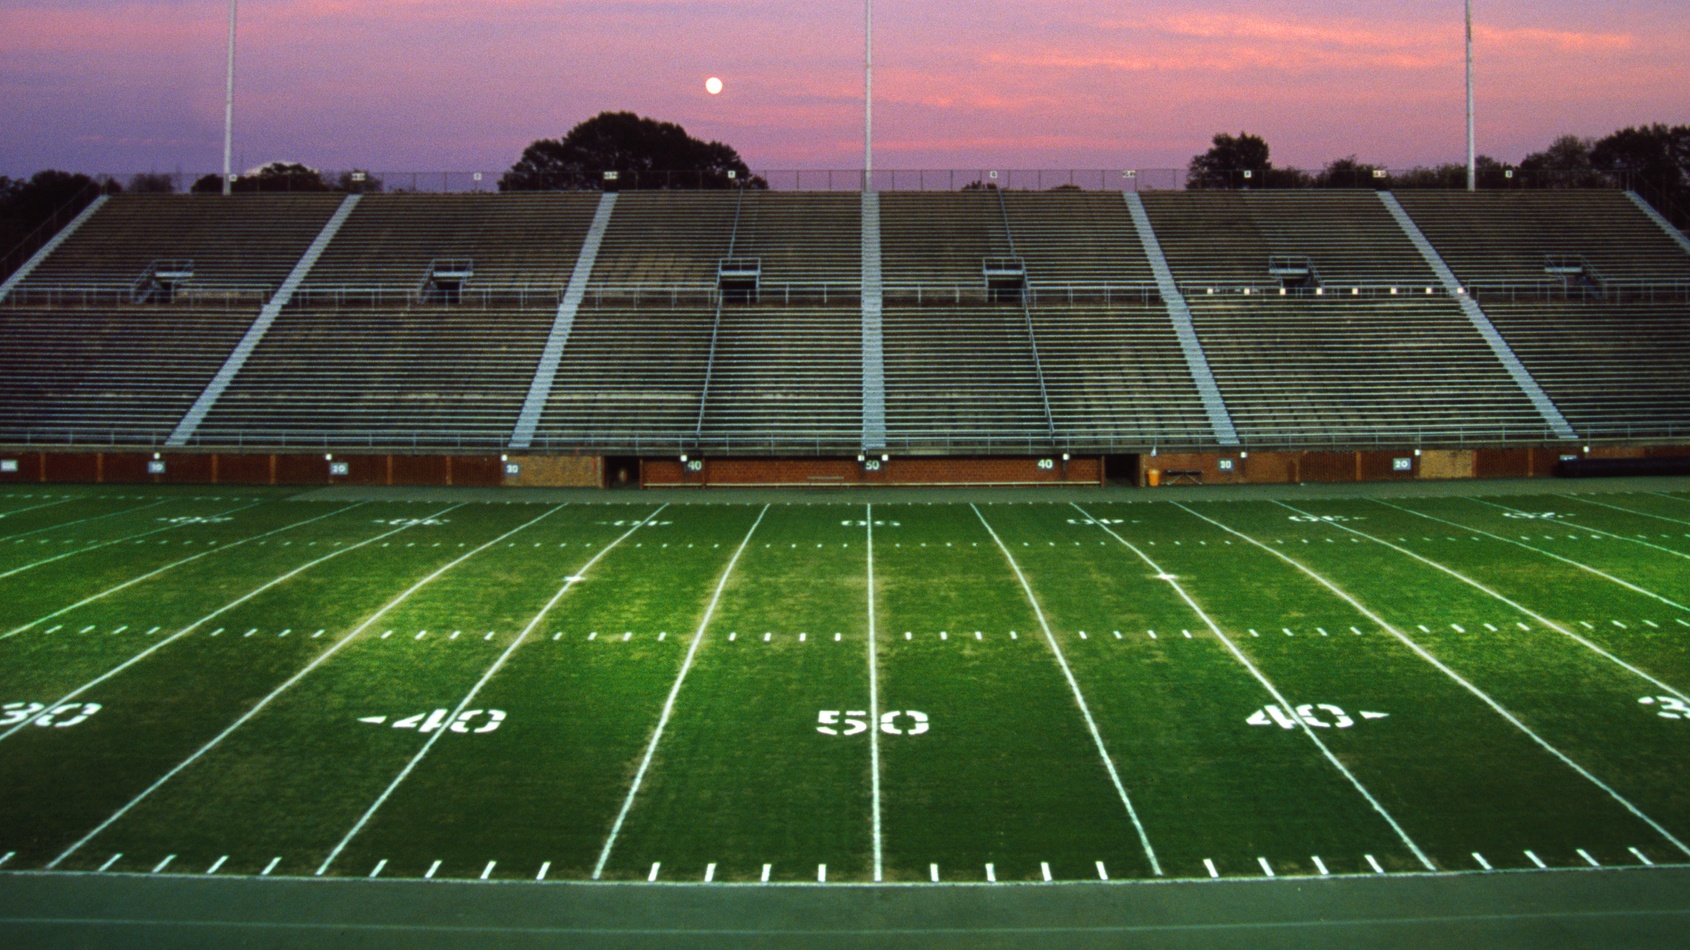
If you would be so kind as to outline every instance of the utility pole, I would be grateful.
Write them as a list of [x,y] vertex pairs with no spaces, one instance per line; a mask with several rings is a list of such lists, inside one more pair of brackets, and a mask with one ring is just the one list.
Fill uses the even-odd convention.
[[222,194],[227,196],[231,193],[232,157],[232,129],[234,94],[236,19],[236,0],[230,0],[228,33],[224,147],[222,183]]
[[1472,4],[1472,0],[1466,0],[1465,6],[1466,10],[1465,22],[1466,30],[1466,108],[1467,130],[1467,190],[1471,192],[1476,191],[1476,150],[1475,139]]
[[872,0],[865,0],[865,91],[864,172],[863,191],[868,192],[873,191],[872,175],[873,167],[872,78],[872,51],[873,47],[872,32]]

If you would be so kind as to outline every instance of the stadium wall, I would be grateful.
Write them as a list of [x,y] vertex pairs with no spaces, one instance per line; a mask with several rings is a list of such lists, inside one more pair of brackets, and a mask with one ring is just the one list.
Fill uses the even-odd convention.
[[[646,487],[1059,486],[1104,485],[1105,461],[1098,457],[911,457],[864,463],[852,458],[694,458],[695,469],[675,458],[608,460],[600,456],[191,453],[31,451],[0,451],[0,484],[36,483],[327,486],[607,487],[608,462],[637,464],[639,484]],[[1554,448],[1395,451],[1221,452],[1165,453],[1140,456],[1133,483],[1146,488],[1204,484],[1270,484],[1549,477],[1563,457],[1599,460],[1690,459],[1690,445],[1672,446],[1602,446],[1570,453]]]

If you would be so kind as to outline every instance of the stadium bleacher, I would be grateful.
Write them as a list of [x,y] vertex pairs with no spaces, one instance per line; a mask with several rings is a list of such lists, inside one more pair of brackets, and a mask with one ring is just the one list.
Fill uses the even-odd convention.
[[[192,435],[191,446],[497,449],[509,442],[527,396],[535,450],[641,454],[705,450],[767,455],[849,454],[865,447],[861,203],[855,194],[637,190],[601,207],[597,194],[367,195],[352,209],[245,362],[236,362]],[[885,434],[891,452],[993,454],[1215,447],[1216,434],[1132,214],[1118,192],[981,190],[880,195]],[[1374,192],[1145,192],[1142,205],[1244,447],[1526,444],[1549,440],[1543,417]],[[340,195],[136,196],[114,197],[0,301],[0,442],[161,446],[342,203]],[[1402,193],[1401,205],[1582,438],[1625,440],[1690,432],[1690,256],[1620,192]],[[596,212],[607,223],[547,387],[535,375]]]

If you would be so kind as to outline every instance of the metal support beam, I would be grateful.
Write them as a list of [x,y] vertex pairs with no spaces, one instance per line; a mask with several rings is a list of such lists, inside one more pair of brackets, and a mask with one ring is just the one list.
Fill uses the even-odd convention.
[[1537,410],[1557,438],[1571,441],[1579,437],[1521,362],[1478,304],[1472,298],[1392,193],[1381,191],[1376,194],[1441,282],[1446,292],[1456,299],[1465,315],[1524,394]]
[[1140,197],[1137,192],[1124,192],[1124,198],[1131,214],[1142,245],[1151,265],[1160,292],[1179,341],[1190,373],[1203,403],[1218,445],[1239,445],[1239,440],[1228,410],[1196,333],[1189,308],[1173,277]]
[[563,299],[556,312],[556,316],[509,444],[511,449],[525,449],[530,446],[554,383],[562,356],[571,334],[574,320],[585,295],[602,241],[610,222],[617,198],[617,192],[604,192],[600,196],[594,218],[581,248]]
[[361,196],[354,194],[346,197],[270,300],[261,310],[258,316],[217,373],[166,441],[166,446],[181,446],[186,444],[260,343],[271,326],[360,201]]

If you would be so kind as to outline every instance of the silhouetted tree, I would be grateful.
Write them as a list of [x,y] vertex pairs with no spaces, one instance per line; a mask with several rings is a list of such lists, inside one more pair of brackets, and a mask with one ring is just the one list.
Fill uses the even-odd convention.
[[1364,188],[1386,189],[1390,187],[1389,178],[1375,177],[1378,166],[1360,162],[1354,154],[1331,162],[1313,180],[1313,187],[1339,189]]
[[1543,151],[1529,154],[1519,165],[1527,187],[1590,187],[1602,184],[1605,178],[1593,165],[1590,154],[1596,141],[1572,135],[1562,135]]
[[[277,161],[266,165],[252,173],[239,176],[233,183],[231,189],[234,193],[307,192],[325,192],[333,190],[322,178],[320,172],[302,164]],[[202,177],[196,181],[191,190],[199,194],[220,194],[222,190],[220,175],[210,174]]]
[[1223,133],[1215,135],[1209,151],[1193,157],[1188,167],[1188,189],[1287,188],[1309,187],[1314,181],[1307,174],[1293,167],[1275,169],[1270,160],[1270,146],[1261,137],[1242,132],[1236,137]]
[[173,176],[163,173],[140,173],[131,177],[125,189],[130,194],[165,194],[174,193],[176,189]]
[[86,175],[55,170],[42,170],[26,181],[0,179],[0,256],[0,278],[21,265],[31,253],[102,194],[113,194],[122,191],[121,185],[108,179],[95,179]]
[[766,181],[753,176],[734,148],[719,142],[706,142],[690,137],[680,125],[642,117],[630,112],[604,112],[575,126],[561,139],[542,139],[531,143],[499,183],[500,191],[537,190],[601,190],[607,187],[604,172],[618,172],[618,180],[607,185],[613,189],[767,187]]
[[1690,222],[1690,126],[1653,125],[1619,130],[1594,144],[1590,154],[1593,167],[1616,177],[1622,185],[1637,191],[1681,227]]

